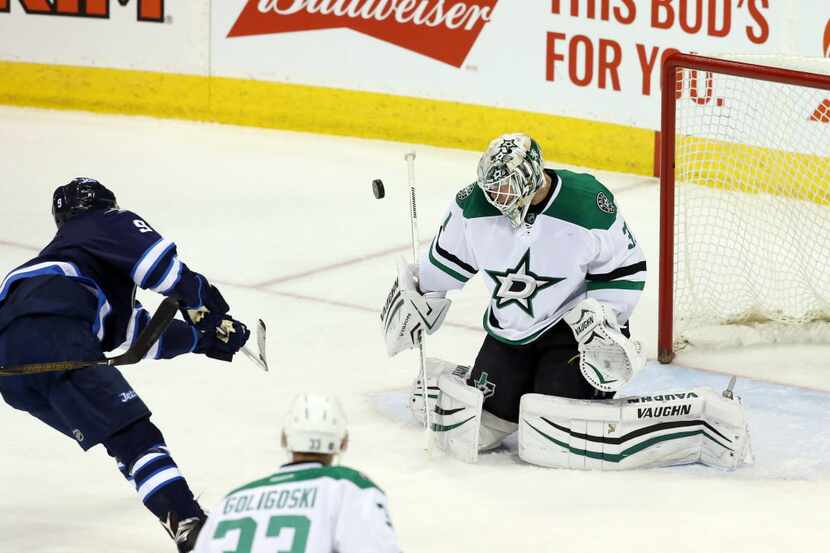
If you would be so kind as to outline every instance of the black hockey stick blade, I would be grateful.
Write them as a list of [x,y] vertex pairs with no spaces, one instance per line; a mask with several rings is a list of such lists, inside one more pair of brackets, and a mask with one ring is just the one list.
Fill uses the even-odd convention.
[[131,346],[125,353],[115,357],[88,361],[70,361],[35,363],[8,367],[0,367],[0,376],[10,376],[79,369],[87,367],[118,366],[135,364],[140,361],[158,340],[175,316],[178,310],[178,302],[175,298],[169,297],[162,302],[145,327]]

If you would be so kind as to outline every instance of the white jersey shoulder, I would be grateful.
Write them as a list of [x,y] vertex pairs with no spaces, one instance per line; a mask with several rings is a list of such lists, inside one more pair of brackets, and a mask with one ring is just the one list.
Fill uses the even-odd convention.
[[443,291],[461,288],[476,274],[480,273],[492,295],[483,317],[483,326],[492,337],[510,344],[522,344],[532,341],[561,319],[566,312],[587,296],[613,306],[622,323],[627,321],[645,285],[646,269],[645,257],[628,225],[620,214],[612,193],[591,175],[562,170],[545,171],[552,178],[553,190],[547,202],[529,214],[525,227],[513,229],[506,217],[488,202],[480,188],[473,184],[462,189],[451,204],[429,248],[421,258],[419,266],[419,285],[423,291]]
[[386,497],[382,490],[360,472],[344,466],[325,466],[315,463],[286,465],[273,475],[250,483],[231,492],[211,510],[207,522],[200,533],[194,552],[199,553],[219,553],[229,551],[248,553],[272,553],[276,551],[294,551],[306,553],[329,553],[334,552],[399,553],[397,539],[389,516]]

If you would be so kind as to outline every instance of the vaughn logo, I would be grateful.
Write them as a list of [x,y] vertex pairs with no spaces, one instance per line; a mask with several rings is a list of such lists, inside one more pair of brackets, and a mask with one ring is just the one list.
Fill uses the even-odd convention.
[[681,405],[665,406],[637,408],[637,416],[639,419],[681,416],[685,416],[691,413],[692,406],[688,404]]
[[[810,118],[811,121],[816,121],[822,123],[830,123],[830,99],[825,99],[814,111]],[[830,59],[830,20],[828,20],[824,32],[822,46],[822,55]]]
[[[19,4],[26,14],[95,18],[110,18],[110,0],[0,0],[0,12],[10,12],[10,3]],[[164,22],[164,0],[132,0],[136,6],[138,21]],[[118,5],[127,6],[131,0],[118,0]]]
[[393,44],[457,67],[462,65],[484,27],[490,20],[498,0],[249,0],[227,36],[234,37],[341,28],[347,28]]
[[629,404],[653,402],[659,402],[677,400],[690,399],[700,397],[694,392],[676,392],[678,393],[652,396],[645,396],[629,398],[625,401]]

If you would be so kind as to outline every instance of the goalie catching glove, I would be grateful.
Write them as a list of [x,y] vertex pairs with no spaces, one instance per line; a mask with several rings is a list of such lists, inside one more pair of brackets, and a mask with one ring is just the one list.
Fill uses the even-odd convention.
[[616,392],[632,378],[633,374],[640,370],[645,364],[645,359],[641,353],[641,343],[628,338],[622,333],[615,313],[612,307],[591,298],[583,301],[562,317],[571,327],[578,345],[580,355],[579,364],[580,370],[586,380],[596,389],[606,392]]
[[422,332],[433,334],[443,323],[451,303],[441,292],[429,292],[424,294],[420,292],[414,267],[401,258],[398,262],[398,276],[389,293],[380,315],[380,319],[386,345],[387,354],[391,357],[404,350],[416,347],[420,344]]

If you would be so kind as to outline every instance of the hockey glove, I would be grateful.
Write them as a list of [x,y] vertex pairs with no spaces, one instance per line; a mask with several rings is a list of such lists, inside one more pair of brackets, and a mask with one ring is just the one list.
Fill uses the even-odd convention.
[[208,331],[216,328],[220,326],[225,318],[225,314],[229,311],[229,306],[217,288],[211,284],[201,275],[197,274],[196,277],[199,281],[199,297],[203,304],[193,307],[182,307],[181,312],[185,319],[198,329],[202,331]]
[[388,295],[380,316],[381,325],[386,345],[387,354],[391,357],[404,350],[416,347],[420,344],[422,332],[432,334],[442,325],[452,301],[442,296],[444,292],[430,292],[422,294],[418,288],[414,267],[401,258],[398,263],[398,277]]
[[245,324],[230,318],[221,321],[219,325],[212,330],[202,332],[198,340],[194,353],[199,353],[211,358],[230,362],[235,354],[244,346],[250,336],[250,332]]
[[633,374],[640,370],[645,365],[645,359],[641,354],[641,346],[639,342],[629,339],[622,333],[615,313],[612,307],[591,298],[583,301],[562,317],[571,327],[578,345],[580,356],[580,370],[585,378],[594,388],[606,392],[617,391],[632,378]]

